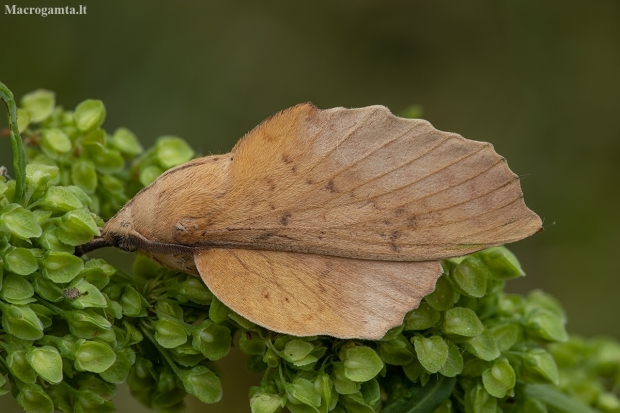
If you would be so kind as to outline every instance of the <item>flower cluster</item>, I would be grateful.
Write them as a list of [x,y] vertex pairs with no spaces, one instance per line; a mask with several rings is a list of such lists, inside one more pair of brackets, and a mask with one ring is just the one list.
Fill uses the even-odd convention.
[[[380,341],[342,340],[324,336],[294,337],[269,331],[246,320],[219,301],[198,278],[164,269],[146,258],[137,255],[130,275],[99,259],[84,259],[73,256],[76,247],[98,235],[103,222],[117,211],[127,199],[167,169],[191,159],[195,153],[180,137],[162,137],[146,152],[133,133],[122,127],[110,135],[101,127],[106,114],[102,102],[88,99],[69,112],[55,105],[53,93],[41,90],[23,96],[17,125],[26,143],[27,164],[16,181],[0,175],[0,395],[11,391],[25,412],[112,412],[116,385],[126,381],[136,399],[158,412],[181,412],[188,392],[208,404],[220,400],[223,386],[211,363],[227,355],[233,342],[246,354],[248,371],[264,373],[260,385],[249,390],[252,413],[276,413],[285,408],[294,413],[508,412],[620,412],[620,345],[610,340],[568,339],[565,329],[566,317],[557,301],[539,290],[524,296],[504,293],[505,281],[525,275],[514,255],[502,246],[442,262],[444,272],[433,291]],[[18,198],[18,182],[25,183]]]

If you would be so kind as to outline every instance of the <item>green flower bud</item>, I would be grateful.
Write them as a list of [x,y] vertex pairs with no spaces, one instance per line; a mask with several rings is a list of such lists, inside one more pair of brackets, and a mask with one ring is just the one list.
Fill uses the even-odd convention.
[[163,316],[166,318],[159,318],[154,325],[156,331],[155,338],[160,345],[165,348],[174,348],[184,344],[187,340],[188,331],[186,329],[180,322],[173,318]]
[[26,357],[28,362],[40,377],[53,384],[57,384],[61,382],[63,377],[62,370],[62,358],[58,351],[54,347],[46,346],[34,348],[28,352]]
[[2,256],[4,263],[4,268],[8,271],[21,275],[30,275],[38,269],[38,263],[31,249],[10,247]]
[[17,381],[16,382],[17,391],[16,400],[19,406],[25,411],[29,413],[54,413],[54,404],[50,397],[46,394],[42,388],[36,384],[24,383]]
[[145,167],[140,170],[139,181],[144,186],[148,186],[158,178],[164,171],[164,170],[155,165],[151,165]]
[[73,246],[80,245],[92,239],[95,235],[100,236],[100,231],[91,215],[91,214],[81,209],[68,212],[62,217],[62,220],[57,229],[57,235],[61,242]]
[[25,348],[19,348],[17,349],[9,349],[8,354],[6,357],[6,363],[10,373],[20,380],[27,383],[35,383],[37,378],[37,373],[28,362],[27,356],[28,352]]
[[566,315],[560,303],[553,297],[539,290],[534,290],[529,294],[525,303],[525,308],[524,308],[526,315],[529,315],[531,312],[540,310],[542,308],[556,314],[558,318],[565,323],[566,321]]
[[487,280],[490,276],[490,271],[482,261],[472,256],[466,258],[450,272],[450,276],[464,294],[471,297],[479,298],[485,295],[487,285]]
[[489,269],[493,278],[501,280],[505,280],[525,276],[525,274],[520,265],[516,256],[505,247],[501,246],[484,250],[479,253],[480,256]]
[[0,309],[2,313],[2,326],[5,332],[21,339],[28,340],[37,340],[43,337],[43,325],[36,315],[33,310],[26,306],[8,305],[0,302]]
[[106,146],[106,136],[105,132],[101,129],[95,129],[85,135],[79,139],[79,145],[85,149],[86,153],[92,157],[97,155],[101,153],[105,150]]
[[489,394],[481,384],[478,383],[465,392],[465,413],[497,413],[497,399]]
[[423,300],[417,309],[410,312],[404,317],[404,321],[403,323],[405,331],[422,330],[429,328],[435,324],[440,320],[440,313]]
[[400,325],[392,328],[388,330],[384,336],[379,340],[384,341],[390,341],[398,337],[402,333],[404,329],[404,325],[402,324]]
[[193,338],[192,344],[194,349],[201,352],[206,357],[213,361],[221,359],[229,353],[231,346],[232,338],[230,329],[224,326],[214,324],[211,320],[206,320],[198,326],[191,330]]
[[2,287],[0,291],[0,298],[11,303],[27,299],[34,295],[34,288],[28,280],[21,276],[9,274],[4,279]]
[[[97,171],[103,174],[110,174],[118,172],[122,170],[124,166],[125,162],[119,151],[107,149],[105,149],[98,153],[93,155],[93,160],[95,164]],[[100,179],[104,179],[103,175]]]
[[444,318],[441,330],[444,334],[458,335],[468,337],[474,337],[480,334],[484,331],[484,326],[478,318],[475,312],[468,308],[460,307],[455,307],[445,311]]
[[434,309],[440,311],[445,311],[451,308],[454,304],[454,289],[450,281],[447,276],[443,275],[437,280],[434,292],[429,295],[425,297],[425,301]]
[[356,347],[348,348],[341,353],[341,358],[343,361],[345,377],[356,382],[364,382],[372,379],[379,373],[384,366],[383,362],[376,352],[369,347],[362,346]]
[[[345,371],[344,364],[334,364],[335,367],[332,373],[332,378],[335,388],[336,392],[343,395],[356,393],[360,388],[360,384],[350,379],[345,375]],[[364,376],[367,377],[368,375]]]
[[110,145],[114,148],[118,150],[126,157],[131,158],[135,157],[143,152],[144,150],[142,146],[134,134],[129,130],[125,128],[118,128],[114,133],[110,141]]
[[123,314],[132,317],[143,317],[147,315],[146,309],[143,307],[148,307],[148,304],[142,295],[137,292],[133,287],[129,286],[125,288],[120,300],[121,305],[123,310]]
[[241,334],[239,342],[239,347],[241,351],[245,354],[250,355],[263,355],[266,350],[266,345],[264,340],[257,333],[249,331],[241,331]]
[[98,100],[89,100],[82,101],[76,108],[74,114],[74,120],[76,125],[79,130],[85,133],[95,130],[104,122],[106,115],[105,107],[102,101]]
[[394,365],[399,365],[403,366],[412,363],[414,359],[413,350],[410,344],[404,336],[401,335],[394,339],[389,341],[382,341],[378,343],[377,351],[384,363]]
[[186,162],[192,159],[194,155],[194,151],[183,139],[172,136],[165,136],[158,138],[155,148],[155,153],[160,164],[164,169],[168,169],[172,167]]
[[161,299],[157,301],[155,308],[158,314],[164,314],[183,321],[183,310],[179,304],[173,300]]
[[42,230],[35,215],[30,211],[17,204],[9,204],[0,211],[0,234],[2,233],[9,234],[21,239],[26,239],[40,237]]
[[467,339],[464,343],[466,350],[475,356],[483,360],[488,361],[494,360],[501,355],[494,337],[492,333],[485,329],[480,335]]
[[69,303],[75,308],[81,309],[89,307],[102,308],[107,308],[107,301],[99,289],[84,279],[79,279],[78,281],[71,284],[68,288],[63,291],[63,296],[68,299]]
[[88,194],[93,194],[97,188],[98,180],[95,165],[91,160],[80,158],[71,163],[71,178],[72,182]]
[[27,110],[23,109],[17,109],[17,121],[18,131],[20,134],[24,132],[28,127],[30,123],[31,119],[30,114]]
[[196,366],[189,370],[180,370],[177,373],[182,382],[185,389],[188,393],[196,397],[201,401],[205,403],[214,403],[219,401],[222,396],[222,390],[220,378],[216,376],[213,372],[204,366]]
[[438,372],[448,358],[448,345],[440,336],[434,335],[428,338],[421,336],[416,336],[412,339],[418,359],[422,365],[428,372],[433,373]]
[[559,376],[557,366],[552,355],[542,348],[534,348],[523,356],[524,366],[530,374],[548,381],[557,385],[559,382]]
[[57,159],[61,156],[69,153],[72,149],[72,144],[70,138],[60,129],[53,128],[51,129],[45,129],[41,131],[40,146],[46,156],[52,159]]
[[446,340],[448,347],[448,356],[446,360],[439,370],[439,373],[447,377],[454,377],[462,373],[464,367],[464,363],[460,348],[453,343],[448,340]]
[[568,340],[568,335],[565,329],[565,320],[552,311],[542,308],[540,308],[529,313],[526,320],[526,331],[530,334],[548,341],[559,342],[564,342]]
[[100,373],[101,378],[110,383],[120,384],[127,380],[130,370],[136,359],[135,352],[129,347],[121,347],[116,349],[116,360],[108,369]]
[[66,283],[72,281],[82,270],[84,265],[81,259],[65,252],[47,251],[39,262],[43,270],[43,275],[49,279],[56,283]]
[[506,358],[500,358],[493,363],[493,365],[482,374],[482,381],[487,392],[493,396],[501,399],[507,395],[513,395],[513,389],[516,383],[516,378],[514,370]]
[[38,89],[25,95],[20,99],[21,107],[27,111],[30,115],[30,122],[39,123],[45,120],[53,113],[55,105],[55,93],[44,89]]

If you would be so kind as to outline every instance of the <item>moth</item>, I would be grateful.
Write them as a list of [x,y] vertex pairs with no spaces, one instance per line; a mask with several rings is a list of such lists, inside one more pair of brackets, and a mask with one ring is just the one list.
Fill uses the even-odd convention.
[[405,314],[418,306],[422,298],[432,292],[442,271],[440,260],[523,239],[541,230],[541,219],[525,205],[518,178],[489,143],[467,140],[457,134],[439,131],[425,120],[399,118],[382,106],[320,110],[308,102],[277,113],[246,134],[229,153],[196,159],[171,169],[139,193],[105,224],[100,238],[83,247],[83,252],[102,246],[114,246],[127,251],[137,251],[171,269],[198,275],[220,301],[247,319],[271,330],[297,336],[328,335],[340,338],[381,339],[389,329],[402,323]]

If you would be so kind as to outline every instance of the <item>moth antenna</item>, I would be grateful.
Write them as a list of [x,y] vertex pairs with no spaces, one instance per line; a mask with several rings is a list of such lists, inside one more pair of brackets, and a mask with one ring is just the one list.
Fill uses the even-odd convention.
[[86,243],[76,247],[74,254],[75,256],[80,257],[83,255],[100,248],[109,247],[114,246],[107,238],[99,237]]

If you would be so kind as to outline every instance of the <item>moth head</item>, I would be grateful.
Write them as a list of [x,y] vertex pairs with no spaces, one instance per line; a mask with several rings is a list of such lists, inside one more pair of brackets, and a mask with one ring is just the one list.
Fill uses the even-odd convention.
[[126,205],[106,223],[102,231],[102,238],[106,240],[109,246],[113,246],[127,252],[133,252],[137,250],[137,247],[133,241],[132,232],[134,233],[131,210],[131,202]]

